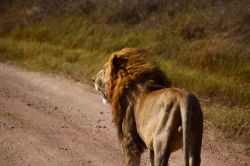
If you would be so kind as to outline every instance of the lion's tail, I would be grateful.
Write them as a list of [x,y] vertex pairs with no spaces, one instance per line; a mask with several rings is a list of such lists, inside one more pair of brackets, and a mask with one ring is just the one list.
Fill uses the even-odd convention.
[[[191,138],[190,133],[191,135],[191,123],[192,109],[192,105],[188,104],[189,105],[183,104],[180,108],[182,124],[183,143],[184,161],[184,166],[189,166],[189,155]],[[186,103],[192,103],[188,101],[187,101]],[[189,97],[188,100],[190,100]]]

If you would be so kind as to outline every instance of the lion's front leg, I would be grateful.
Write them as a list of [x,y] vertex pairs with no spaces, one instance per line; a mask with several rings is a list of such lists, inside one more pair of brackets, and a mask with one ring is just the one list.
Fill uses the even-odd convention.
[[143,151],[145,146],[138,134],[134,116],[133,105],[129,105],[127,108],[125,116],[123,120],[122,127],[123,136],[122,137],[122,145],[124,153],[125,161],[125,165],[128,166],[139,166],[140,164],[141,155]]
[[123,139],[122,143],[124,154],[125,166],[139,166],[140,164],[141,157],[141,153],[138,149],[138,148],[135,143],[134,145],[132,138],[128,136],[127,138],[126,135]]

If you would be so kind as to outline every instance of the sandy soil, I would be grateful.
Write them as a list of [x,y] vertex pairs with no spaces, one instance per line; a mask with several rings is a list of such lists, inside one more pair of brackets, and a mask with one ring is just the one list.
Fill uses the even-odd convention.
[[[122,151],[119,143],[116,138],[114,127],[111,122],[111,115],[109,106],[103,105],[101,97],[90,86],[79,83],[57,76],[25,71],[5,64],[0,64],[0,166],[7,166],[70,166],[91,165],[96,166],[121,166],[123,162]],[[231,144],[219,143],[208,139],[210,134],[205,134],[203,143],[202,154],[202,166],[234,166],[242,165],[246,166],[250,165],[250,159],[237,151],[237,147],[232,150]],[[169,165],[176,166],[182,165],[182,152],[178,151],[171,156]],[[142,165],[149,165],[148,158],[148,152],[146,151],[143,157]]]

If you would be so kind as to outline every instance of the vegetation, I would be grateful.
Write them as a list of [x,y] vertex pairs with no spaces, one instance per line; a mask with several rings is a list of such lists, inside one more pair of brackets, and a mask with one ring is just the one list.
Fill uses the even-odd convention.
[[[113,51],[126,47],[139,47],[151,51],[174,85],[191,90],[210,104],[204,103],[205,118],[224,133],[227,138],[234,138],[250,147],[250,16],[250,7],[247,0],[241,0],[237,1],[229,0],[216,1],[212,0],[204,1],[195,0],[188,2],[171,0],[167,1],[158,0],[152,1],[147,0],[135,1],[117,1],[105,0],[101,2],[97,1],[86,1],[80,0],[72,2],[70,8],[67,1],[60,0],[48,1],[47,9],[42,6],[48,0],[40,0],[40,6],[30,1],[22,2],[14,0],[4,2],[0,11],[3,16],[0,20],[0,61],[17,64],[29,69],[63,74],[87,83],[107,59]],[[57,10],[53,10],[56,4],[60,4]],[[26,12],[20,11],[20,6],[24,7]]]
[[25,119],[17,113],[13,112],[4,112],[6,111],[2,112],[1,111],[0,116],[2,116],[6,117],[10,120],[18,123],[24,124],[25,122],[26,124],[30,122],[26,119]]

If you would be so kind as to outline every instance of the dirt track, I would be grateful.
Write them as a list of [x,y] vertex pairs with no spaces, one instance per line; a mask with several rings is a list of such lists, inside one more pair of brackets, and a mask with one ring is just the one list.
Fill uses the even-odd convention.
[[[109,107],[102,104],[102,98],[89,86],[74,82],[61,77],[24,71],[4,64],[0,64],[0,166],[51,166],[49,165],[69,166],[92,165],[97,166],[118,166],[123,165],[122,152],[121,148],[116,138],[115,130],[111,123],[111,115]],[[204,137],[202,153],[202,166],[223,166],[250,165],[250,159],[236,151],[228,150],[228,145],[213,142],[207,138],[207,133]],[[178,166],[182,165],[182,152],[178,151],[171,156],[169,165]],[[143,157],[142,165],[148,165],[148,151]]]

